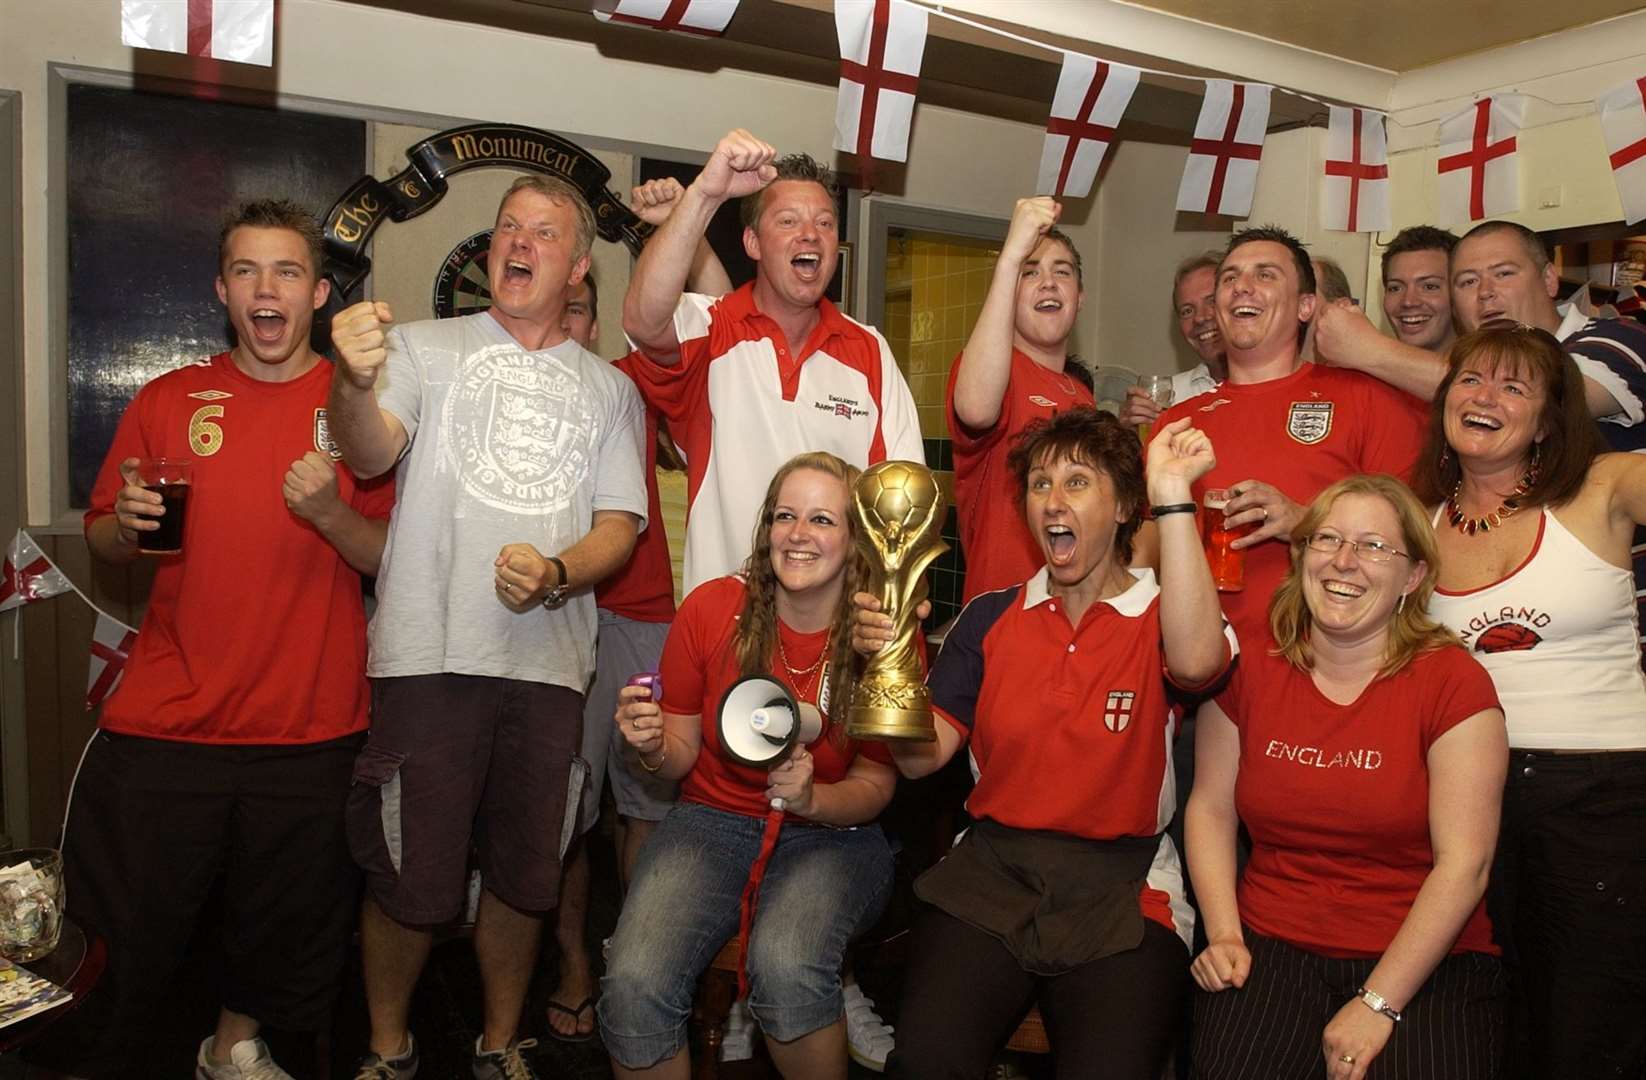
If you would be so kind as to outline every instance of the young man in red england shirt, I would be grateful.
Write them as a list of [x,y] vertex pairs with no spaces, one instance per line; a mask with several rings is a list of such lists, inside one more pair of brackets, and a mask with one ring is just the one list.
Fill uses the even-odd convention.
[[205,1080],[285,1077],[258,1036],[261,1026],[314,1031],[328,1023],[353,921],[357,877],[343,836],[343,804],[368,717],[361,577],[376,574],[393,497],[392,483],[363,486],[334,457],[324,410],[332,366],[309,345],[313,314],[328,298],[329,284],[319,277],[321,236],[312,214],[286,201],[260,201],[243,205],[223,226],[216,289],[236,338],[233,349],[166,374],[143,387],[124,414],[93,491],[84,531],[94,556],[117,565],[139,557],[139,537],[161,526],[162,496],[138,483],[140,458],[188,458],[194,464],[180,553],[159,558],[148,608],[120,684],[105,705],[78,774],[64,842],[69,911],[109,944],[109,971],[76,1024],[77,1071],[95,1075],[155,1058],[141,1039],[146,1010],[177,968],[214,882],[224,883],[223,1000],[216,1030],[198,1049],[196,1076]]

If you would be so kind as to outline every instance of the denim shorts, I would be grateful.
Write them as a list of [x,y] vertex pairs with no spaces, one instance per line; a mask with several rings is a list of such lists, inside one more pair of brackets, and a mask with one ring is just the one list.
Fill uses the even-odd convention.
[[[764,819],[681,802],[666,816],[643,847],[613,940],[598,1007],[602,1039],[613,1059],[627,1069],[646,1068],[675,1055],[685,1045],[696,983],[722,945],[737,932],[739,898],[760,845]],[[872,925],[884,907],[892,885],[892,855],[878,826],[838,828],[790,823],[783,828],[761,886],[747,954],[751,1011],[767,1037],[784,1043],[829,1026],[842,1016],[840,970],[845,947],[853,936]]]

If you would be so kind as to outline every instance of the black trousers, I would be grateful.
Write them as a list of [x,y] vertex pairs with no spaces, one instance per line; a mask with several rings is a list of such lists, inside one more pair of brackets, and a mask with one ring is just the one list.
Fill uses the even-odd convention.
[[288,746],[215,746],[101,733],[94,736],[76,780],[64,842],[67,912],[108,943],[106,974],[88,998],[30,1057],[78,1075],[99,1076],[127,1072],[146,1058],[149,1027],[185,954],[199,916],[220,877],[224,901],[222,1005],[274,1028],[306,1032],[328,1026],[357,912],[360,879],[343,839],[343,804],[363,734],[316,744]]
[[1516,751],[1512,752],[1496,862],[1488,904],[1515,988],[1512,1016],[1517,1075],[1538,1078],[1646,1077],[1646,752],[1634,751],[1565,755]]
[[[1246,930],[1245,937],[1253,961],[1246,986],[1214,993],[1196,991],[1193,1026],[1195,1080],[1316,1080],[1327,1075],[1321,1043],[1326,1024],[1354,995],[1376,965],[1376,959],[1331,959]],[[1466,953],[1446,957],[1406,1007],[1403,1020],[1368,1070],[1368,1080],[1495,1080],[1503,1075],[1503,1043],[1507,982],[1500,961],[1486,954]]]
[[1188,951],[1175,933],[1146,918],[1144,941],[1135,949],[1086,964],[1060,976],[1044,977],[1025,972],[1000,941],[937,909],[925,908],[915,924],[897,1026],[897,1045],[887,1071],[909,1079],[980,1080],[1032,1003],[1039,1005],[1054,1056],[1056,1076],[1064,1080],[1159,1080],[1186,1006]]

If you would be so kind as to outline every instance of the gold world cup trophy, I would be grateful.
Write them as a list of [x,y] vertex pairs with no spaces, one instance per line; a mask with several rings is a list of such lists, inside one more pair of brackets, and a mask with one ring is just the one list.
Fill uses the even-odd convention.
[[950,549],[940,536],[947,500],[931,471],[923,464],[907,461],[884,461],[863,472],[854,487],[852,511],[857,525],[857,544],[870,572],[866,590],[878,598],[881,611],[893,619],[894,638],[870,659],[853,693],[846,731],[854,739],[930,741],[936,739],[930,693],[925,685],[916,638],[921,631],[915,611],[928,594],[924,572],[931,562]]

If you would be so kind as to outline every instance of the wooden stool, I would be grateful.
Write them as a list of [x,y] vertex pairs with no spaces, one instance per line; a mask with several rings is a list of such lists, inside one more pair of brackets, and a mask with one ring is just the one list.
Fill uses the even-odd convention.
[[1032,1006],[1007,1042],[1006,1050],[1037,1054],[1049,1054],[1051,1050],[1043,1019],[1037,1006]]

